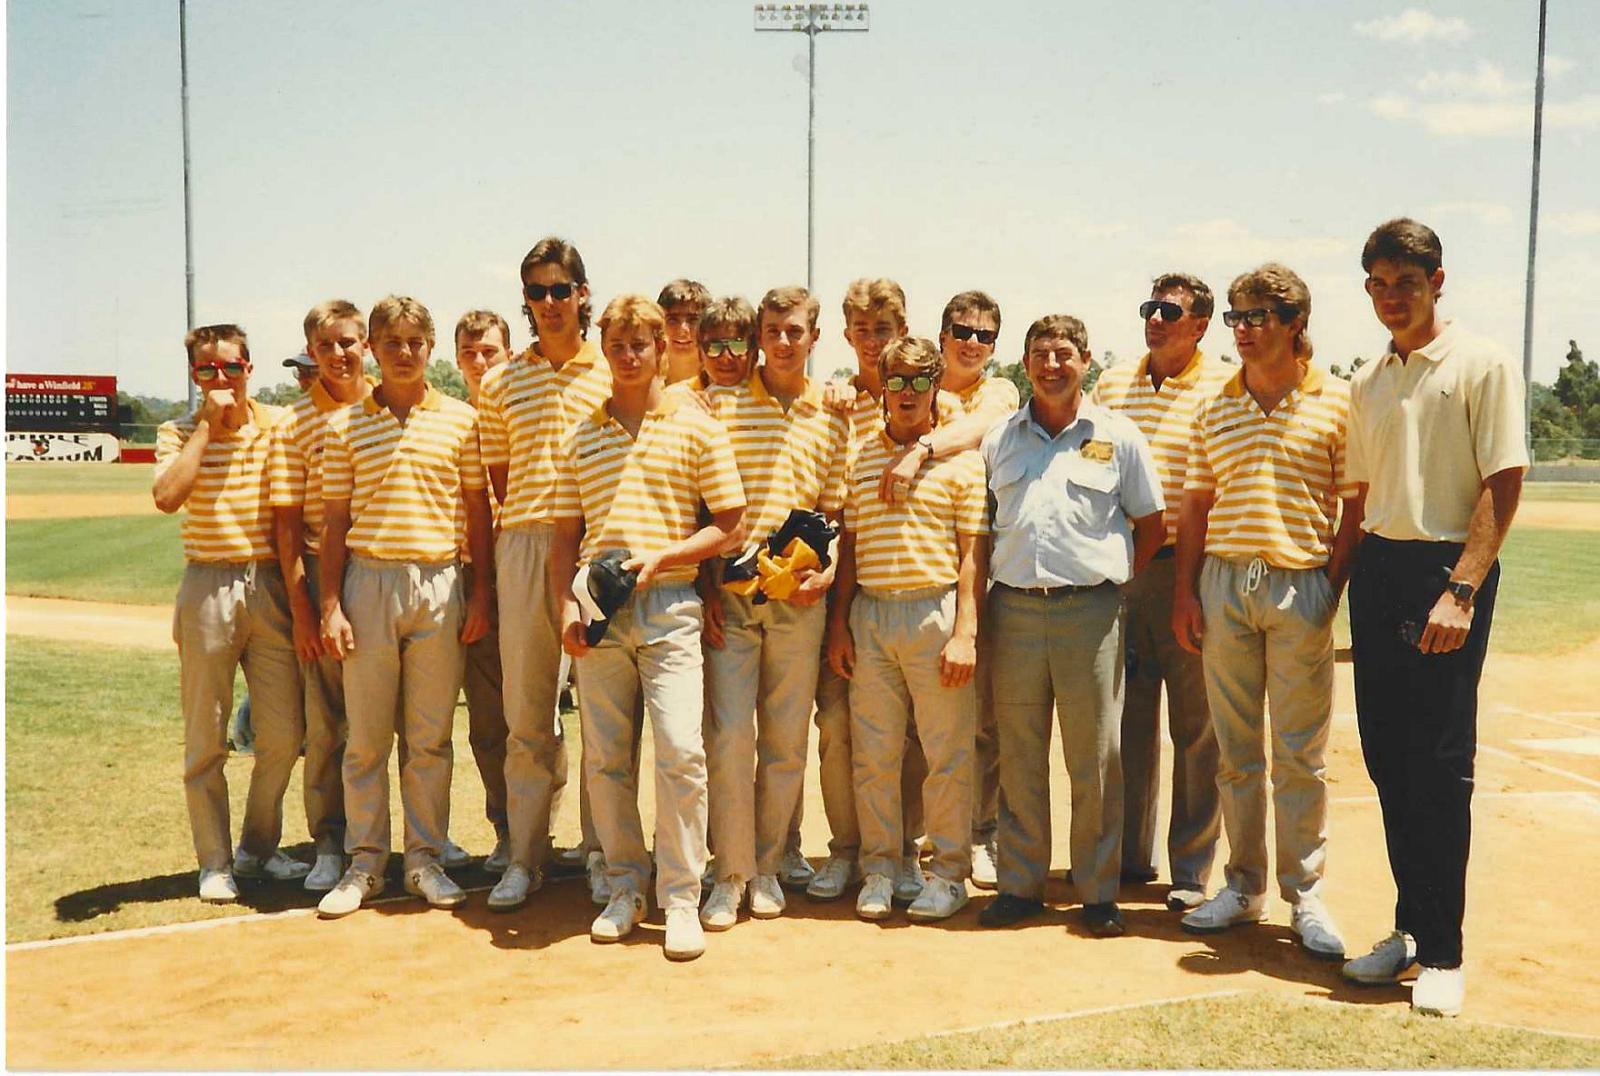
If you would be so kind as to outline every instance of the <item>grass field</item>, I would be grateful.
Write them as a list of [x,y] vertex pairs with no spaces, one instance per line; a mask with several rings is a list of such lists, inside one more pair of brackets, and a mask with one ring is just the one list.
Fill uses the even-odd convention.
[[134,517],[39,519],[8,521],[6,529],[6,592],[21,595],[144,605],[171,605],[184,567],[180,537],[181,516],[154,515]]
[[1333,1005],[1264,993],[1139,1008],[780,1059],[762,1068],[803,1070],[1094,1069],[1192,1068],[1197,1069],[1588,1069],[1600,1065],[1600,1042],[1523,1030],[1413,1017],[1405,1009]]

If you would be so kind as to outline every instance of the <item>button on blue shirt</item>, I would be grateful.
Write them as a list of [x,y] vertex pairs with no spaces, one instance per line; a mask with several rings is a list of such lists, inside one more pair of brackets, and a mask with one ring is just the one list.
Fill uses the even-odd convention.
[[994,543],[989,572],[993,580],[1014,587],[1092,586],[1108,581],[1119,585],[1132,577],[1133,546],[1131,520],[1162,511],[1165,507],[1154,459],[1145,437],[1129,419],[1082,400],[1075,422],[1053,437],[1034,420],[1030,403],[985,436],[979,449],[985,460],[993,513]]

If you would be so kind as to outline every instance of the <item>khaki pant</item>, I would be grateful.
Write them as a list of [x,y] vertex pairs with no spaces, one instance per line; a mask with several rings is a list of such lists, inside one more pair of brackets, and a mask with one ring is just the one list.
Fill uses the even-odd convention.
[[355,644],[343,663],[349,733],[343,768],[347,822],[346,847],[354,867],[380,876],[386,867],[391,845],[388,760],[395,738],[398,711],[405,746],[400,775],[404,828],[405,867],[409,869],[436,862],[448,831],[453,753],[451,737],[454,709],[463,678],[464,649],[458,640],[464,609],[457,565],[388,561],[352,556],[344,579],[342,607],[352,626]]
[[1070,847],[1072,879],[1083,904],[1113,902],[1117,897],[1122,829],[1122,774],[1119,747],[1124,673],[1122,600],[1117,588],[1108,584],[1089,590],[1037,595],[997,585],[989,592],[996,660],[992,680],[999,738],[1001,797],[998,843],[998,889],[1028,899],[1042,899],[1052,846],[1049,794],[1049,755],[1052,719],[1059,722],[1063,752],[1071,786]]
[[604,639],[576,662],[582,706],[583,761],[594,824],[607,864],[613,892],[626,888],[644,894],[652,866],[643,835],[637,793],[638,733],[635,720],[641,698],[653,732],[655,768],[657,904],[664,909],[697,907],[707,856],[707,772],[702,730],[704,715],[704,675],[701,646],[702,606],[690,584],[664,582],[636,593],[610,620]]
[[[304,685],[305,737],[305,757],[303,771],[303,794],[308,830],[315,844],[317,854],[340,854],[344,850],[345,824],[342,765],[348,731],[341,662],[324,653],[314,661],[300,665]],[[306,552],[303,557],[309,595],[313,611],[320,614],[319,556]]]
[[559,674],[562,667],[558,620],[559,600],[548,579],[547,569],[552,527],[537,523],[503,530],[496,541],[497,584],[504,720],[508,730],[504,750],[505,807],[511,861],[532,869],[541,866],[549,853],[551,822],[560,793],[567,780],[566,758],[558,716]]
[[1170,819],[1167,836],[1167,855],[1171,882],[1175,887],[1205,891],[1211,871],[1220,829],[1220,810],[1217,787],[1218,747],[1207,704],[1203,659],[1179,646],[1171,626],[1176,560],[1169,556],[1151,562],[1127,587],[1127,678],[1121,729],[1121,753],[1124,777],[1123,870],[1136,873],[1156,871],[1155,836],[1161,783],[1159,730],[1162,688],[1166,687],[1168,726],[1172,747]]
[[[464,687],[469,719],[469,742],[485,793],[485,816],[500,838],[508,834],[505,762],[508,733],[503,700],[503,683],[499,633],[498,602],[492,598],[490,608],[490,632],[465,648]],[[462,562],[463,592],[470,595],[476,572],[472,563]],[[558,766],[564,775],[565,752],[559,752]],[[555,812],[553,798],[551,812]]]
[[[854,769],[852,757],[849,682],[838,676],[828,664],[825,651],[821,653],[817,685],[815,723],[818,730],[818,771],[824,810],[830,828],[829,855],[854,862],[859,856],[861,837],[855,799]],[[901,786],[903,854],[909,856],[915,852],[915,841],[923,832],[922,783],[928,768],[914,728],[908,734]],[[801,811],[797,810],[792,829],[798,829]]]
[[933,848],[932,872],[948,881],[963,881],[969,874],[976,697],[972,683],[954,689],[940,684],[940,657],[956,622],[956,596],[953,587],[899,594],[859,591],[849,611],[856,661],[849,687],[853,767],[857,809],[861,832],[861,862],[863,871],[897,878],[904,846],[902,784],[908,730],[915,726],[927,761],[927,775],[921,787],[927,834]]
[[228,869],[232,863],[228,791],[224,771],[227,756],[226,729],[232,713],[235,672],[242,666],[251,700],[256,742],[240,840],[242,850],[266,858],[278,848],[282,833],[282,803],[304,733],[300,675],[292,639],[292,625],[286,589],[278,565],[269,561],[242,563],[187,563],[174,604],[173,637],[179,649],[181,702],[185,728],[184,789],[197,860],[201,869]]
[[715,848],[718,879],[748,881],[758,874],[776,875],[802,795],[811,714],[827,612],[822,602],[805,608],[778,601],[755,605],[749,597],[723,594],[725,643],[720,649],[706,648],[706,747],[709,783],[710,832]]
[[1249,564],[1207,555],[1202,567],[1199,590],[1204,618],[1203,656],[1208,698],[1221,756],[1218,782],[1230,853],[1224,874],[1230,887],[1246,895],[1265,894],[1267,874],[1266,820],[1267,806],[1264,698],[1271,710],[1272,793],[1280,896],[1289,903],[1320,892],[1326,856],[1327,796],[1324,755],[1331,721],[1334,661],[1332,644],[1333,590],[1323,569],[1292,570],[1267,568],[1250,591]]

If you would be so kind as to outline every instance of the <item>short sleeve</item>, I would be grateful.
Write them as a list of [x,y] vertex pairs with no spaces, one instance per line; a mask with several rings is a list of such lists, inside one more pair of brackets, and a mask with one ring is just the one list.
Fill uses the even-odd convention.
[[1524,427],[1524,387],[1521,376],[1508,359],[1497,350],[1470,388],[1468,416],[1476,462],[1480,476],[1486,477],[1511,468],[1525,469],[1529,466]]
[[1202,406],[1198,411],[1192,425],[1183,486],[1184,491],[1213,492],[1216,488],[1216,479],[1210,462],[1206,444],[1206,434],[1208,407]]
[[552,505],[552,517],[556,519],[584,519],[581,493],[577,477],[576,462],[577,442],[582,433],[584,427],[581,423],[565,438],[557,449],[555,461],[556,465],[555,484]]
[[273,507],[299,507],[304,505],[306,492],[306,468],[305,455],[299,443],[300,419],[296,417],[274,429],[269,449],[269,504]]
[[172,464],[181,450],[186,439],[175,421],[168,421],[161,424],[158,428],[155,452],[155,465],[154,476],[157,480]]
[[986,473],[982,456],[974,450],[962,453],[953,498],[955,513],[955,528],[958,534],[975,535],[985,535],[989,533]]
[[503,407],[507,376],[512,363],[506,362],[492,369],[486,374],[480,392],[478,415],[478,436],[482,463],[485,467],[509,464],[509,441],[504,418]]
[[461,487],[465,490],[481,490],[486,488],[487,484],[480,444],[481,425],[478,419],[474,417],[462,439],[462,446],[460,454],[460,477]]
[[746,498],[730,439],[724,426],[714,419],[709,421],[710,427],[702,433],[696,466],[696,481],[699,494],[709,511],[716,513],[746,506]]
[[826,512],[840,511],[844,507],[849,458],[849,433],[848,424],[844,417],[837,414],[829,414],[829,457],[819,502],[819,510]]
[[1126,425],[1126,439],[1120,444],[1119,461],[1121,472],[1119,487],[1122,509],[1130,519],[1138,519],[1163,511],[1166,507],[1162,491],[1161,479],[1149,443],[1142,433],[1131,422]]

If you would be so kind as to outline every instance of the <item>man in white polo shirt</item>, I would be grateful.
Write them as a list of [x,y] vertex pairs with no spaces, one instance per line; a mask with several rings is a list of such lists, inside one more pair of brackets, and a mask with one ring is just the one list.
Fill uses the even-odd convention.
[[1511,357],[1496,345],[1442,318],[1437,308],[1445,280],[1441,243],[1431,228],[1403,217],[1380,225],[1364,244],[1362,263],[1375,314],[1392,335],[1388,351],[1353,378],[1347,467],[1365,494],[1363,536],[1350,586],[1356,701],[1363,754],[1379,796],[1397,897],[1394,931],[1368,954],[1345,964],[1345,977],[1361,983],[1393,983],[1414,963],[1422,965],[1411,999],[1415,1010],[1444,1016],[1458,1015],[1463,1000],[1462,931],[1476,740],[1477,687],[1486,650],[1499,579],[1497,555],[1511,524],[1529,461],[1524,438],[1524,382]]

